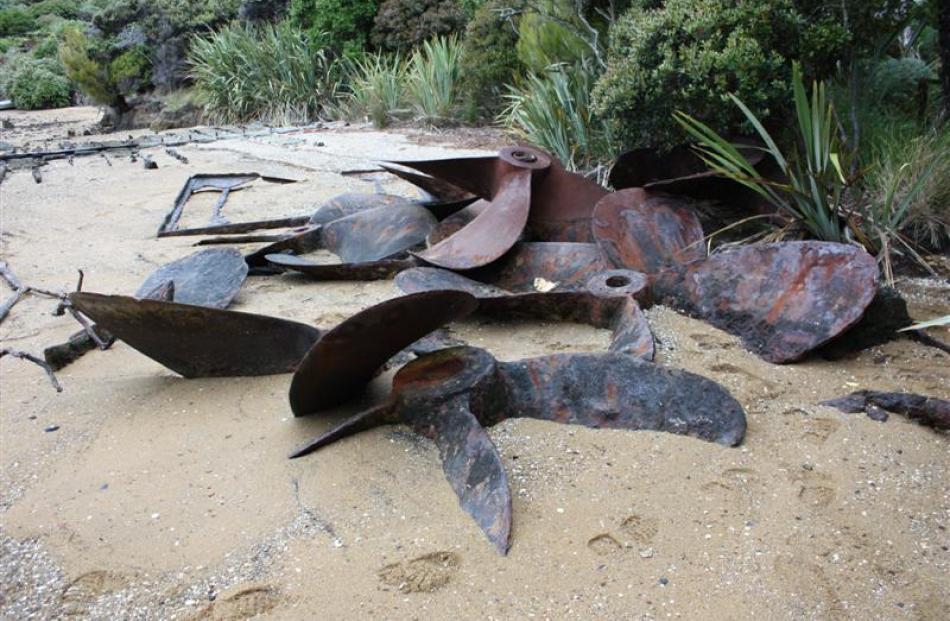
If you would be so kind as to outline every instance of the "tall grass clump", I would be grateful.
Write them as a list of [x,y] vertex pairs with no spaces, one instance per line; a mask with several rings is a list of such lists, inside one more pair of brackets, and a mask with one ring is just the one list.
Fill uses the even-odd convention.
[[559,64],[551,66],[542,73],[532,73],[508,88],[507,106],[498,117],[499,122],[522,139],[551,152],[570,170],[583,170],[590,169],[611,158],[613,151],[609,127],[595,117],[591,109],[589,96],[595,80],[593,72],[584,64],[572,65]]
[[408,101],[421,121],[434,125],[441,125],[449,123],[455,120],[459,93],[459,65],[461,46],[455,35],[447,37],[439,36],[423,43],[421,47],[416,49],[410,59],[406,84],[406,93]]
[[306,122],[318,117],[335,96],[339,84],[335,65],[322,50],[313,48],[304,34],[286,23],[254,27],[235,25],[228,26],[206,37],[195,37],[189,56],[191,71],[199,99],[208,115],[218,122],[237,123],[255,120],[283,124]]
[[805,91],[800,67],[796,62],[793,66],[792,91],[799,135],[792,150],[787,156],[753,112],[734,94],[729,95],[765,144],[765,154],[775,160],[785,180],[780,182],[761,178],[751,163],[736,147],[705,124],[682,112],[675,112],[676,121],[698,142],[697,151],[709,168],[753,190],[780,211],[801,223],[813,237],[827,241],[842,242],[847,240],[844,217],[844,201],[851,182],[844,174],[848,168],[843,162],[846,157],[838,135],[833,106],[826,93],[826,86],[820,82],[813,85],[810,101]]
[[408,71],[408,64],[399,54],[389,55],[379,53],[366,55],[359,60],[349,62],[346,73],[348,77],[348,92],[341,96],[340,111],[343,116],[352,119],[368,117],[377,128],[384,128],[402,109],[404,98],[404,88]]

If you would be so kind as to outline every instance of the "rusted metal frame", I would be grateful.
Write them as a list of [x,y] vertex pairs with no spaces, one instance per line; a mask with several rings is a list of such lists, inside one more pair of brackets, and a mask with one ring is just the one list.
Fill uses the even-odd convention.
[[264,229],[293,228],[304,226],[309,223],[310,216],[298,216],[294,217],[286,217],[269,220],[262,220],[246,222],[222,224],[185,229],[177,229],[160,233],[160,237],[192,236],[209,235],[238,235]]

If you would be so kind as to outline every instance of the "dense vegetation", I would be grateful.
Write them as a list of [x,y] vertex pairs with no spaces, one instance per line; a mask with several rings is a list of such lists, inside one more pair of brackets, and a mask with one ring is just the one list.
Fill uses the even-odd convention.
[[[621,150],[643,147],[662,149],[698,140],[711,164],[729,167],[713,156],[737,136],[769,139],[769,152],[788,177],[781,189],[759,188],[797,224],[770,234],[822,237],[860,243],[885,257],[901,247],[905,255],[950,246],[950,137],[950,8],[948,0],[559,0],[9,0],[0,0],[0,95],[25,108],[59,106],[78,101],[97,102],[123,113],[145,98],[188,89],[210,120],[290,122],[336,117],[390,124],[498,123],[519,138],[539,144],[576,169],[600,173]],[[802,91],[811,93],[814,80],[822,101],[809,100],[809,111],[829,120],[817,144],[803,135]],[[809,148],[824,155],[819,173],[808,168]],[[796,181],[811,184],[810,197],[790,190]],[[722,173],[742,177],[742,162]],[[792,66],[800,67],[801,83],[796,89]]]

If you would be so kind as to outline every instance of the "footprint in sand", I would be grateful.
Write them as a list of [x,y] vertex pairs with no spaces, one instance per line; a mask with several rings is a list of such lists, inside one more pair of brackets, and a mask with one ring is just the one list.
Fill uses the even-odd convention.
[[224,592],[212,603],[194,615],[190,617],[188,621],[243,621],[270,611],[280,603],[281,598],[277,590],[267,585],[243,585]]
[[832,434],[836,432],[840,427],[841,423],[833,419],[823,418],[808,419],[805,425],[805,431],[801,434],[802,439],[807,440],[818,445],[824,444]]
[[128,578],[116,573],[102,570],[96,570],[82,574],[70,582],[64,589],[60,597],[60,601],[63,606],[63,613],[67,615],[83,615],[101,596],[120,590],[128,584]]
[[607,556],[622,550],[622,545],[613,536],[608,533],[603,533],[593,537],[587,542],[587,546],[598,556]]
[[634,514],[626,518],[621,522],[620,527],[621,531],[630,537],[636,542],[642,544],[646,544],[651,543],[654,537],[658,534],[659,522],[655,519]]
[[390,564],[385,566],[378,571],[378,577],[384,584],[396,588],[405,593],[432,592],[444,587],[454,578],[458,571],[461,561],[460,557],[456,554],[448,551],[439,551],[418,557],[407,562]]
[[800,501],[813,508],[825,508],[832,504],[836,497],[836,493],[831,485],[833,481],[829,475],[810,469],[803,468],[794,472],[790,476],[791,481],[800,485],[798,496]]
[[702,351],[727,350],[735,348],[735,343],[733,342],[718,339],[709,335],[698,333],[700,334],[690,334],[689,337],[695,342],[698,349]]
[[709,366],[712,372],[728,375],[738,376],[742,381],[743,386],[749,388],[754,395],[770,399],[774,399],[782,395],[784,391],[779,385],[742,368],[730,363],[720,363]]

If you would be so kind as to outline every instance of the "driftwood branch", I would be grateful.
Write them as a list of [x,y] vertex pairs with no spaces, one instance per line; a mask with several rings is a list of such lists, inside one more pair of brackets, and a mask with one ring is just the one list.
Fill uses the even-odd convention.
[[0,348],[0,357],[9,356],[27,361],[37,365],[43,369],[51,383],[57,392],[62,392],[63,388],[58,380],[52,367],[43,360],[26,352],[9,348]]

